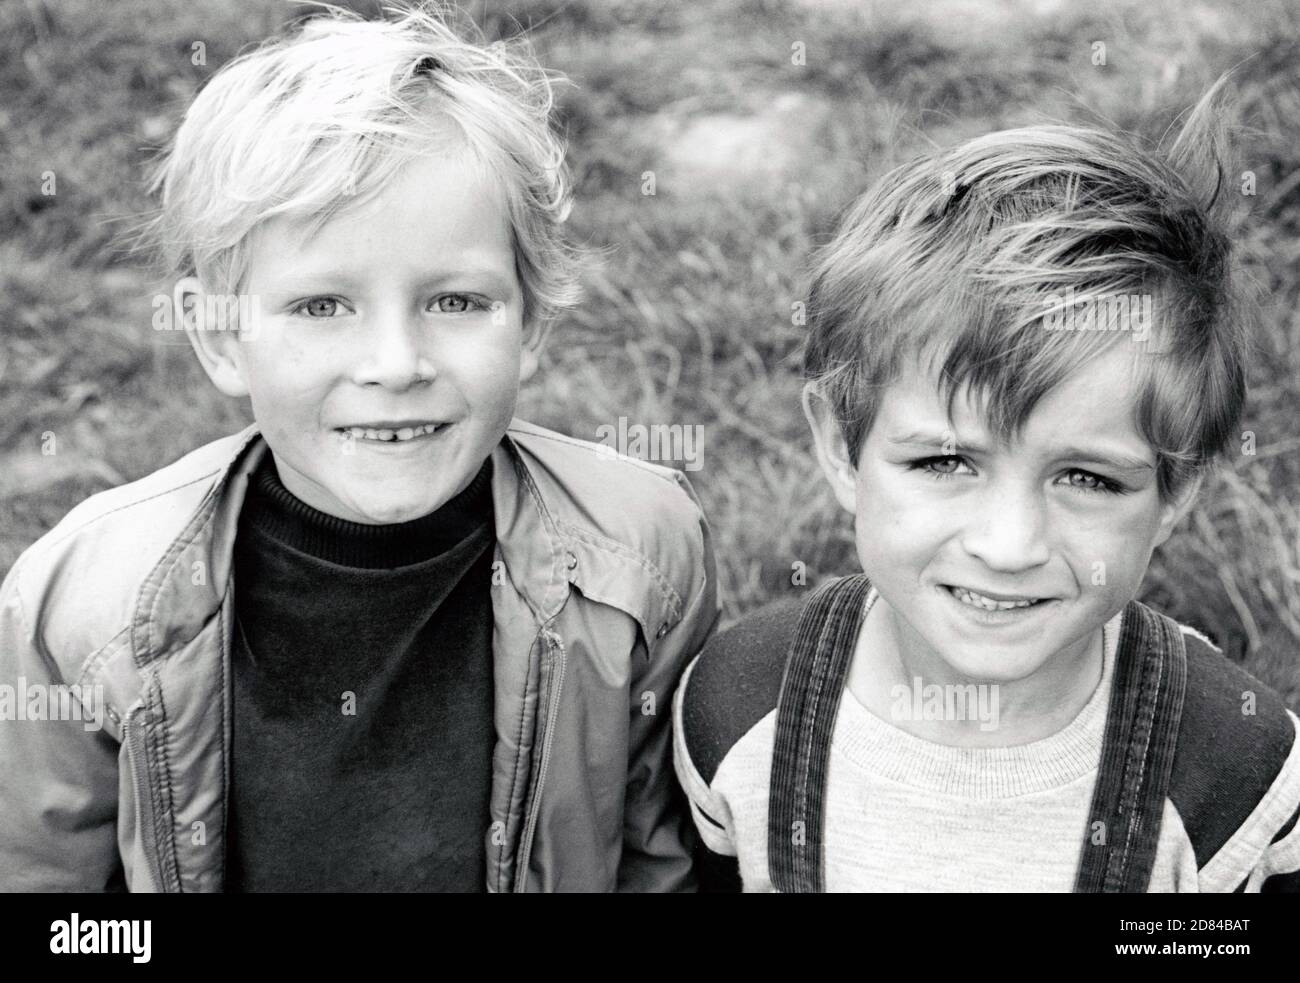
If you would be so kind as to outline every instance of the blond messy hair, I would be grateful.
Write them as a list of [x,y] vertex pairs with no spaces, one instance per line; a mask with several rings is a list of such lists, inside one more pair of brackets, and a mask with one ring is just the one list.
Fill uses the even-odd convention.
[[365,20],[353,12],[322,4],[323,16],[313,16],[222,67],[194,99],[170,147],[154,165],[149,190],[161,196],[161,208],[143,233],[172,276],[196,275],[210,293],[238,294],[247,276],[251,233],[278,215],[308,220],[315,229],[341,210],[377,195],[404,164],[421,155],[465,149],[500,183],[507,205],[530,340],[537,343],[554,317],[577,300],[576,254],[561,233],[573,201],[564,144],[552,125],[555,85],[562,79],[539,66],[524,39],[486,44],[469,23],[455,25],[453,12],[437,4],[398,0],[381,20]]
[[936,375],[951,418],[955,398],[963,391],[976,397],[987,427],[1002,442],[1016,438],[1038,401],[1084,362],[1120,342],[1123,332],[1045,330],[1044,318],[1059,314],[1062,295],[1102,298],[1142,292],[1155,300],[1151,342],[1140,350],[1137,425],[1156,453],[1158,493],[1168,503],[1227,449],[1239,424],[1245,398],[1246,332],[1224,219],[1223,129],[1214,108],[1225,77],[1201,99],[1168,154],[1149,153],[1126,135],[1100,128],[1046,125],[991,133],[947,150],[930,153],[892,170],[847,211],[834,238],[817,256],[809,301],[805,375],[835,414],[854,466],[875,417],[880,396],[909,359]]

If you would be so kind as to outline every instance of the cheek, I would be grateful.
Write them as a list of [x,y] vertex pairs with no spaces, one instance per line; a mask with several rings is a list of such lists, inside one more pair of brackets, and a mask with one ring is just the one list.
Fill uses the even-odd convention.
[[1145,499],[1113,503],[1108,507],[1088,512],[1063,513],[1053,521],[1056,528],[1055,550],[1067,561],[1081,589],[1098,597],[1127,597],[1136,592],[1148,565],[1158,524],[1158,505]]
[[329,371],[330,360],[325,353],[298,345],[272,344],[272,338],[265,334],[247,347],[245,366],[253,415],[266,439],[285,454],[292,447],[301,447],[295,467],[311,469],[312,456],[323,446],[332,447],[333,435],[324,427],[332,406],[332,398],[339,376]]
[[924,565],[950,532],[951,505],[944,505],[901,475],[893,474],[886,468],[861,468],[856,485],[856,502],[855,529],[859,558],[866,572],[872,573],[871,567],[877,567],[877,576],[887,580],[893,568],[915,568]]
[[931,540],[948,532],[954,515],[952,501],[937,488],[931,488],[924,478],[909,474],[891,465],[874,464],[860,469],[856,485],[857,513],[871,525],[896,535]]
[[512,412],[518,391],[520,363],[520,339],[517,330],[513,333],[494,332],[469,344],[448,346],[440,360],[439,374],[447,381],[451,382],[469,404],[495,416]]
[[315,415],[324,396],[328,391],[333,377],[326,369],[328,362],[296,346],[269,346],[260,342],[249,345],[245,362],[254,412],[290,418]]

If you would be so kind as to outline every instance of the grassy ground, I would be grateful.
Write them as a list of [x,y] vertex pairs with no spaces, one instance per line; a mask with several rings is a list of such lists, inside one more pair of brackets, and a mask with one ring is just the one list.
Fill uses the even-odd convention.
[[[500,37],[530,26],[541,58],[576,81],[562,96],[580,197],[572,222],[578,239],[609,252],[587,279],[588,300],[551,335],[542,371],[522,396],[522,415],[583,438],[618,420],[703,426],[703,468],[691,474],[716,530],[727,618],[789,590],[795,563],[806,564],[809,583],[852,569],[850,528],[820,484],[797,405],[800,329],[791,318],[809,248],[826,237],[838,211],[874,174],[920,149],[1003,126],[1096,113],[1156,139],[1220,72],[1253,55],[1239,70],[1241,168],[1255,173],[1259,194],[1241,200],[1243,260],[1261,295],[1261,330],[1246,428],[1256,434],[1255,454],[1237,457],[1152,565],[1142,597],[1207,632],[1300,707],[1300,146],[1296,7],[1271,1],[1237,14],[1227,3],[1073,5],[992,0],[909,5],[759,0],[525,0],[468,5],[489,33]],[[12,0],[0,8],[0,281],[6,306],[0,343],[0,575],[26,546],[88,494],[147,473],[197,445],[243,425],[248,411],[211,390],[184,346],[151,330],[151,298],[165,285],[110,244],[146,203],[139,187],[146,151],[164,141],[189,96],[224,61],[298,11],[293,4],[259,0]],[[1093,65],[1096,41],[1106,45],[1106,65]],[[646,172],[654,172],[655,195],[642,194]],[[40,453],[52,433],[59,453]],[[41,193],[50,171],[57,193]]]

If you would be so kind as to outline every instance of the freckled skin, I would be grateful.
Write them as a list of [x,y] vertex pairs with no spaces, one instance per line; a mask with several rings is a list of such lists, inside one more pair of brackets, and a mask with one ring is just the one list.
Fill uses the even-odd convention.
[[[1134,426],[1133,350],[1118,344],[1076,371],[1039,402],[1016,444],[996,446],[969,399],[959,399],[949,422],[935,384],[916,370],[906,372],[886,391],[855,468],[849,465],[837,428],[822,414],[810,411],[822,463],[841,504],[854,513],[856,546],[862,567],[880,593],[858,648],[849,687],[874,700],[883,686],[920,677],[928,684],[999,683],[1005,728],[987,743],[1005,743],[1014,732],[1032,739],[1053,732],[1075,715],[1095,688],[1101,665],[1100,628],[1136,594],[1154,548],[1165,540],[1195,494],[1167,506],[1157,496],[1154,452]],[[1014,623],[991,626],[970,623],[943,584],[1018,596],[1056,598],[1056,602]],[[945,448],[894,443],[891,438],[920,430],[956,435],[947,450],[965,458],[910,470],[910,462],[943,455]],[[1065,447],[1093,448],[1148,461],[1150,470],[1122,471],[1062,455]],[[1124,494],[1091,490],[1097,483],[1091,474],[1121,482]],[[1037,721],[1016,727],[1017,715]],[[976,446],[989,449],[984,453],[965,453]]]
[[[303,221],[275,218],[253,234],[246,292],[255,297],[256,333],[239,341],[219,340],[219,365],[205,365],[218,386],[232,395],[247,394],[285,486],[304,502],[335,516],[362,523],[396,523],[430,513],[465,488],[501,438],[514,412],[521,377],[532,370],[532,353],[521,351],[523,300],[504,202],[499,189],[464,155],[422,157],[407,164],[377,196],[332,217],[314,236]],[[383,420],[425,420],[452,424],[444,432],[397,448],[344,439],[338,429]]]

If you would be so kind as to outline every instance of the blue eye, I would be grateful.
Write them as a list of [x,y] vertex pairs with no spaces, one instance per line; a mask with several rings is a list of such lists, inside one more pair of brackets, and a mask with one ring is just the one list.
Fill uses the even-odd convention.
[[478,300],[466,294],[453,293],[439,296],[434,302],[439,312],[452,314],[465,313],[473,309],[482,309],[486,306]]
[[322,296],[310,298],[294,306],[291,310],[290,314],[303,314],[310,319],[328,319],[335,316],[342,305],[336,298]]
[[[1123,492],[1123,488],[1115,482],[1085,470],[1076,468],[1067,472],[1067,484],[1074,489],[1085,492],[1099,492],[1107,494],[1115,494]],[[1077,476],[1081,481],[1074,481]]]
[[919,459],[910,463],[909,468],[940,480],[952,477],[957,473],[958,468],[964,466],[969,467],[961,456],[953,455],[944,455]]

